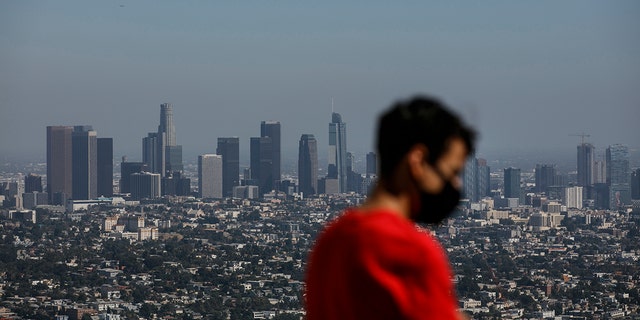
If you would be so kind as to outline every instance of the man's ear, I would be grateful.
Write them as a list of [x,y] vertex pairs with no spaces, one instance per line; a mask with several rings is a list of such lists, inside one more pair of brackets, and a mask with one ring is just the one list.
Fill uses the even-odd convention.
[[423,165],[428,156],[428,150],[425,145],[420,143],[412,146],[406,156],[407,165],[409,170],[410,175],[414,177],[418,177],[422,176],[424,168]]

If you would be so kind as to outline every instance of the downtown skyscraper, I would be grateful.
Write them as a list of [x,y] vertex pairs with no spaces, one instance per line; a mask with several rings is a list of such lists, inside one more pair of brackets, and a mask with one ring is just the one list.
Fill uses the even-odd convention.
[[582,142],[577,148],[577,182],[578,186],[588,187],[594,183],[593,175],[594,169],[594,165],[595,149],[592,144]]
[[520,185],[521,177],[521,171],[519,168],[515,168],[511,167],[512,168],[504,168],[504,198],[516,198],[521,199],[521,189]]
[[281,126],[280,122],[276,121],[261,121],[261,137],[269,137],[271,140],[271,154],[272,170],[271,177],[273,180],[273,187],[278,188],[281,178]]
[[251,180],[259,186],[259,194],[262,195],[273,190],[275,186],[274,184],[275,180],[273,176],[273,142],[271,137],[252,137],[250,140],[250,164]]
[[[342,122],[341,114],[333,112],[332,115],[332,120],[329,124],[328,173],[325,181],[326,181],[327,186],[325,190],[328,193],[338,192],[342,193],[347,191],[347,150],[346,146],[347,142],[346,127],[346,123]],[[330,190],[329,185],[336,185],[329,182],[332,180],[337,181],[337,190]]]
[[300,139],[299,144],[298,167],[298,186],[299,192],[302,192],[304,196],[316,194],[318,191],[318,165],[317,142],[313,134],[303,134]]
[[72,160],[73,166],[72,175],[73,179],[72,184],[72,198],[75,200],[85,200],[97,198],[97,175],[98,177],[97,162],[98,157],[97,150],[97,133],[93,130],[92,126],[84,125],[86,126],[75,126],[72,135]]
[[629,161],[629,152],[627,146],[619,144],[609,146],[606,150],[607,182],[609,189],[609,201],[611,210],[617,210],[631,203],[631,175]]
[[103,186],[102,195],[111,196],[113,188],[113,143],[111,138],[97,138],[97,134],[89,124],[79,126],[47,126],[47,190],[50,204],[64,205],[68,199],[81,200],[95,199],[98,195],[99,186]]
[[50,204],[61,205],[65,205],[66,199],[72,196],[72,142],[72,135],[73,127],[69,126],[47,126],[47,190]]
[[203,154],[198,157],[198,192],[200,198],[223,198],[223,172],[222,165],[223,161],[221,155],[209,154]]
[[223,197],[233,197],[233,187],[239,186],[239,137],[219,137],[217,141],[217,146],[216,153],[222,156],[222,167],[223,175],[222,179],[223,187],[222,186]]
[[158,131],[149,133],[147,137],[143,138],[143,160],[151,171],[165,176],[169,173],[176,172],[180,172],[183,170],[182,157],[182,146],[177,145],[175,124],[173,122],[173,109],[171,104],[167,103],[160,104],[160,123],[158,127]]

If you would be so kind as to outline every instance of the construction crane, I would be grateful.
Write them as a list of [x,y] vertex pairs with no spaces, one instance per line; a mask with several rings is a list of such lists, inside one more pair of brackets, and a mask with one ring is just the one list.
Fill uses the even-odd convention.
[[580,134],[569,134],[569,136],[580,136],[582,139],[582,144],[586,143],[585,142],[585,137],[589,137],[592,135],[588,134],[585,134],[584,132]]

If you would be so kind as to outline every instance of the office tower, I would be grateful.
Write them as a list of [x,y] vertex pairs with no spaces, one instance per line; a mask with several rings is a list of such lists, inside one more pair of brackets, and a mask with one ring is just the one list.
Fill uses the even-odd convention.
[[183,172],[182,153],[182,145],[179,146],[166,146],[166,155],[165,157],[166,161],[166,165],[165,169],[167,173],[178,172]]
[[181,171],[174,171],[172,172],[168,172],[166,176],[161,178],[161,195],[180,196],[191,196],[190,179],[183,177]]
[[521,194],[520,185],[521,173],[520,169],[511,167],[504,169],[504,198],[520,198]]
[[477,159],[472,156],[466,160],[465,165],[462,176],[463,180],[463,197],[470,200],[472,202],[478,202],[479,196],[478,198],[477,190],[478,186],[477,182],[478,166]]
[[555,166],[548,164],[537,164],[535,171],[535,179],[536,189],[535,187],[536,192],[540,193],[544,192],[547,193],[547,188],[554,185],[554,181],[556,174]]
[[377,174],[377,156],[375,152],[368,152],[366,156],[366,174],[369,175],[373,175]]
[[609,192],[610,210],[616,210],[631,203],[630,171],[629,162],[629,155],[627,146],[619,144],[609,146],[606,150],[607,178],[607,183],[609,186]]
[[222,156],[213,154],[206,154],[198,156],[198,190],[200,198],[223,198],[223,172],[222,165],[223,161]]
[[362,193],[362,184],[363,180],[361,175],[353,170],[355,158],[351,152],[347,152],[346,166],[347,176],[347,192]]
[[130,178],[133,173],[138,173],[143,172],[149,170],[147,164],[143,162],[124,162],[124,160],[121,164],[121,176],[119,186],[120,184],[120,193],[131,193],[131,187]]
[[640,168],[636,168],[636,169],[632,171],[631,182],[631,198],[634,199],[640,199]]
[[161,134],[153,132],[149,133],[147,137],[143,138],[143,161],[147,166],[149,171],[155,173],[159,173],[164,174],[165,170],[165,147],[166,135],[163,133]]
[[39,192],[43,192],[42,184],[42,180],[41,176],[31,173],[26,176],[25,177],[25,193]]
[[577,182],[578,186],[588,186],[593,184],[593,173],[594,159],[595,149],[593,145],[588,143],[583,143],[577,147]]
[[273,165],[272,152],[273,143],[271,137],[252,137],[250,140],[250,155],[251,177],[252,180],[257,182],[259,189],[259,193],[262,195],[269,192],[274,189]]
[[97,192],[98,196],[109,197],[113,196],[113,138],[97,138]]
[[74,126],[72,137],[72,148],[73,152],[72,161],[73,165],[72,176],[73,179],[72,186],[73,193],[71,197],[75,200],[85,200],[97,198],[97,135],[91,126]]
[[477,161],[477,175],[476,179],[477,189],[476,191],[479,199],[491,196],[491,188],[490,169],[485,159],[479,158]]
[[579,186],[575,186],[573,187],[569,187],[564,189],[564,205],[570,208],[582,209],[583,205],[583,187]]
[[168,103],[163,103],[160,107],[160,122],[157,132],[148,133],[147,137],[143,138],[143,160],[148,166],[151,172],[159,173],[163,176],[176,171],[180,172],[183,170],[182,157],[182,146],[177,145],[176,132],[173,120],[173,112],[172,105]]
[[303,134],[300,139],[299,144],[298,170],[299,186],[299,192],[302,192],[304,196],[316,194],[318,193],[318,166],[317,145],[317,141],[313,134]]
[[[340,114],[334,112],[332,115],[332,121],[329,125],[329,144],[328,169],[327,180],[336,178],[338,186],[338,192],[346,192],[347,188],[346,151],[346,123],[342,122],[342,118]],[[327,192],[329,192],[329,188],[327,188]]]
[[175,127],[173,123],[173,115],[172,104],[168,103],[164,103],[159,107],[161,108],[160,117],[160,123],[158,129],[158,133],[165,133],[166,139],[166,146],[177,146],[176,136],[176,132]]
[[267,137],[271,138],[271,151],[272,173],[271,175],[274,182],[273,186],[277,188],[281,179],[282,179],[281,174],[281,126],[280,122],[276,121],[261,121],[261,137]]
[[130,176],[131,188],[131,198],[135,200],[146,199],[151,199],[160,197],[161,193],[161,175],[157,173],[139,172],[140,173],[135,173]]
[[73,181],[72,174],[72,134],[73,128],[68,126],[47,126],[47,191],[49,198],[49,203],[56,205],[65,205],[66,199],[72,197],[72,185]]
[[593,178],[594,184],[599,183],[606,183],[607,180],[606,175],[606,162],[603,158],[602,160],[594,162]]
[[239,137],[222,137],[218,139],[216,153],[222,156],[223,184],[223,197],[233,197],[233,187],[239,185]]

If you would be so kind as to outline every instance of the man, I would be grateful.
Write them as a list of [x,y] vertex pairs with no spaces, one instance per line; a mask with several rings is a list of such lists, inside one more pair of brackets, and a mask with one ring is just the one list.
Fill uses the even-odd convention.
[[457,309],[457,301],[452,283],[452,272],[445,252],[434,237],[416,227],[415,223],[439,224],[448,216],[459,202],[461,184],[458,177],[464,166],[466,158],[473,150],[474,133],[468,128],[439,101],[429,97],[418,97],[397,103],[379,119],[377,144],[380,164],[379,181],[372,194],[362,206],[348,210],[340,217],[329,224],[319,237],[311,254],[307,274],[306,302],[308,319],[455,319],[463,317]]

